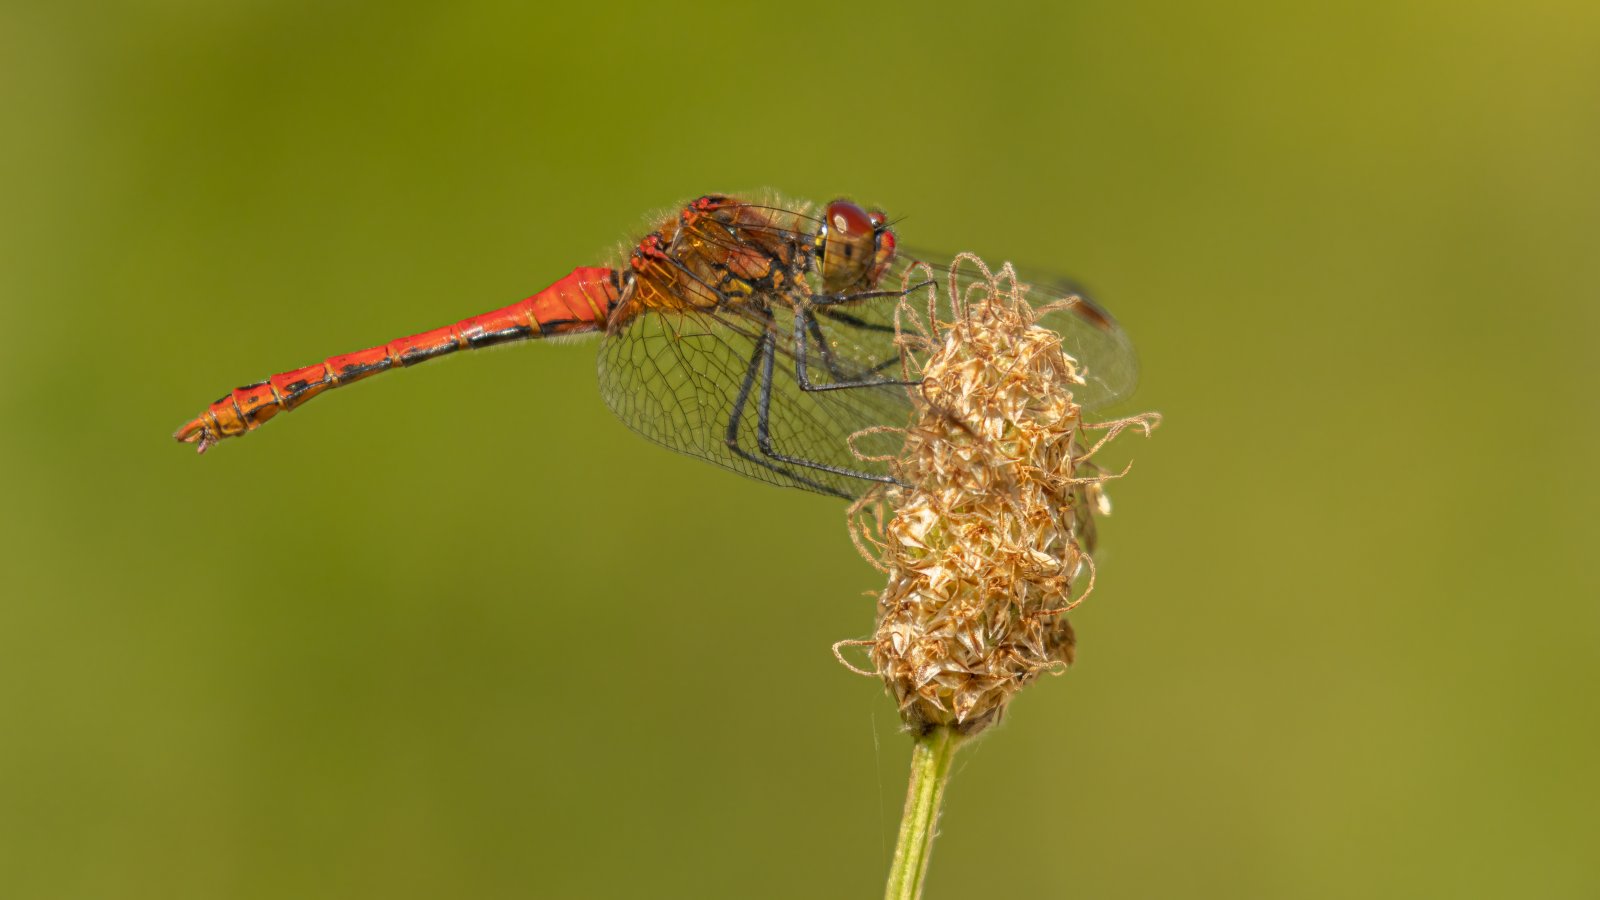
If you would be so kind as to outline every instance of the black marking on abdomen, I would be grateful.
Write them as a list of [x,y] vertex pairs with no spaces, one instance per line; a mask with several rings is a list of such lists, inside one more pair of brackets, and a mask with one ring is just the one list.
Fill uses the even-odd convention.
[[392,366],[392,361],[386,357],[376,362],[364,365],[358,364],[348,365],[340,369],[337,375],[340,381],[356,378],[376,372],[384,371]]
[[429,347],[422,347],[409,349],[400,355],[400,366],[409,366],[456,351],[459,347],[453,343],[445,343]]
[[475,349],[524,339],[533,333],[533,329],[528,326],[516,325],[508,328],[492,332],[484,332],[469,336],[467,340],[469,346]]

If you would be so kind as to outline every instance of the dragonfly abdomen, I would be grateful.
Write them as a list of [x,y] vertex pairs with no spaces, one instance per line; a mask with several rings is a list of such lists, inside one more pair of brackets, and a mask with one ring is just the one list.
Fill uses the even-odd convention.
[[291,410],[330,388],[343,386],[390,369],[407,367],[460,350],[476,349],[510,342],[601,330],[619,300],[616,272],[605,267],[580,267],[542,291],[512,305],[433,330],[395,340],[373,348],[327,358],[322,363],[276,374],[266,380],[234,389],[176,432],[177,441],[196,443],[200,453],[221,439],[247,434],[281,411]]

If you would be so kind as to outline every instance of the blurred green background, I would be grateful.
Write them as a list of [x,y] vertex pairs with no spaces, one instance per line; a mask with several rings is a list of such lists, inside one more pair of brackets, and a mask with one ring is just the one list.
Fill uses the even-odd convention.
[[1137,338],[1145,372],[1135,406],[1167,414],[1154,439],[1124,438],[1115,457],[1138,460],[1103,530],[1099,591],[1078,615],[1080,666],[1033,689],[959,762],[930,876],[929,897],[1592,897],[1600,895],[1600,580],[1596,574],[1596,330],[1600,325],[1600,8],[1592,3],[1357,3],[1321,10],[1277,4],[659,5],[637,9],[169,0],[133,4],[9,3],[0,9],[0,98],[5,106],[0,233],[0,563],[0,897],[876,897],[898,819],[909,747],[879,686],[836,665],[829,644],[868,632],[877,577],[850,549],[839,503],[758,484],[647,444],[611,418],[594,389],[594,345],[530,346],[458,358],[337,393],[199,460],[168,434],[229,387],[511,302],[638,235],[655,211],[708,191],[773,188],[822,201],[845,193],[903,215],[903,241],[1065,270],[1088,282]]

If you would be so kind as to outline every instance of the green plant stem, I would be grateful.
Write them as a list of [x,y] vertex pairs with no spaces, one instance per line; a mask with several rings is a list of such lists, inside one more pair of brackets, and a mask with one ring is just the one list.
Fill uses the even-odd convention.
[[963,739],[952,731],[942,727],[933,729],[915,741],[913,748],[906,800],[896,848],[885,891],[885,900],[916,900],[921,894],[945,786],[949,778],[953,756]]

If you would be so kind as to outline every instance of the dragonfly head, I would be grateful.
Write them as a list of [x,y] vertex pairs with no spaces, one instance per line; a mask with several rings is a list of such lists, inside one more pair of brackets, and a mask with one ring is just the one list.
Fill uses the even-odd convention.
[[896,238],[888,226],[886,214],[880,210],[868,211],[848,200],[840,199],[829,203],[814,242],[814,254],[819,266],[824,294],[838,295],[874,289],[895,255]]

